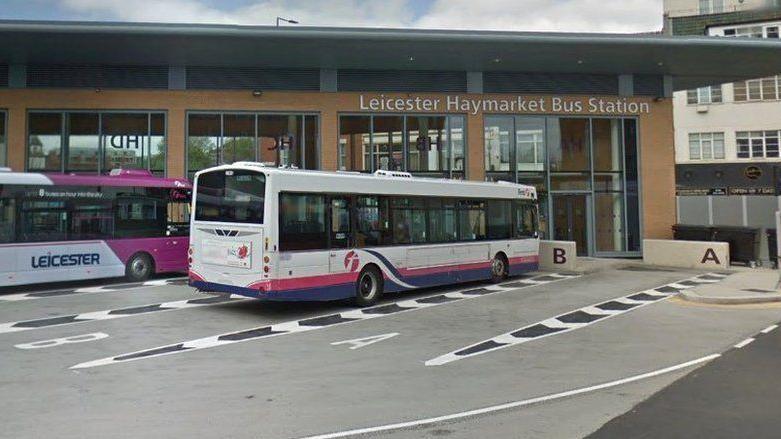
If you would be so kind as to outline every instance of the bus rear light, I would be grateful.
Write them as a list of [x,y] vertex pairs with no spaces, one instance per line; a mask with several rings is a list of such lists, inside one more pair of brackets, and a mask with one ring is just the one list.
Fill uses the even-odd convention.
[[267,265],[263,267],[263,271],[266,273],[268,273],[270,269],[269,266],[268,267]]
[[191,245],[188,249],[188,253],[189,255],[193,255],[194,251],[193,247]]
[[264,242],[265,244],[265,250],[268,250],[269,244],[269,238],[265,238]]
[[191,265],[192,265],[193,261],[193,258],[192,257],[188,257],[188,264]]
[[263,260],[264,262],[264,263],[268,264],[270,262],[270,258],[268,256],[264,256]]

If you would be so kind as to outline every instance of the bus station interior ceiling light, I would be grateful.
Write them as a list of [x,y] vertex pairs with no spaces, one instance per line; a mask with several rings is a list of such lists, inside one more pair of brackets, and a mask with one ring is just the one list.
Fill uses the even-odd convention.
[[255,97],[261,97],[263,93],[262,90],[253,90],[252,92],[252,96]]
[[408,59],[409,62],[411,62],[415,61],[415,57],[413,56],[409,56]]
[[495,63],[501,63],[502,59],[500,57],[496,57],[492,59],[492,62]]

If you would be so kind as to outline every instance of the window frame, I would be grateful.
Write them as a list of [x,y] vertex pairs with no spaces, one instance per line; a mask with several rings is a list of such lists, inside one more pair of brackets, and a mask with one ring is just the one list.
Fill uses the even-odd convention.
[[[467,113],[419,113],[413,112],[409,113],[401,112],[397,113],[381,112],[344,112],[338,114],[337,131],[337,167],[340,168],[341,158],[347,154],[346,150],[342,151],[341,136],[342,118],[351,117],[364,117],[369,119],[369,136],[368,169],[361,170],[351,169],[340,170],[346,172],[372,173],[380,169],[376,164],[375,131],[375,117],[400,117],[402,121],[402,150],[403,158],[401,164],[403,172],[409,172],[417,176],[428,176],[455,179],[466,179],[468,174]],[[414,117],[443,117],[445,121],[446,146],[448,150],[447,157],[447,167],[438,171],[410,171],[410,154],[411,146],[408,119]],[[451,121],[461,118],[460,128],[462,132],[461,141],[463,145],[461,152],[463,155],[457,159],[454,154],[454,146],[453,133],[456,128]],[[461,169],[456,169],[457,160],[462,160]]]
[[[688,146],[689,160],[722,160],[726,158],[725,145],[725,139],[724,132],[696,132],[694,133],[688,133]],[[715,144],[720,136],[721,146],[721,150],[719,155],[717,158]],[[696,158],[692,153],[692,144],[696,142],[699,153]],[[705,157],[706,143],[709,144],[708,150],[710,153],[710,157]]]
[[[92,171],[70,170],[68,161],[69,151],[69,116],[73,114],[98,114],[98,163],[97,174],[104,174],[110,171],[105,165],[106,135],[103,131],[103,119],[105,115],[122,115],[145,114],[147,119],[146,147],[150,153],[145,160],[146,166],[140,169],[146,170],[163,177],[168,176],[169,118],[168,110],[158,109],[35,109],[27,109],[25,121],[25,162],[24,166],[25,172],[73,172],[83,174],[96,174]],[[59,170],[30,168],[30,118],[31,114],[57,114],[60,118],[59,146],[60,152],[60,161]],[[163,169],[153,169],[151,156],[152,138],[159,137],[152,134],[152,115],[163,115],[163,136],[165,147],[163,153]]]
[[[736,147],[736,151],[737,159],[741,160],[760,159],[776,159],[781,157],[779,142],[781,142],[781,130],[756,130],[752,131],[735,131]],[[775,146],[776,145],[774,155],[768,155],[768,139],[776,138]],[[762,151],[761,155],[755,154],[755,141],[761,142]],[[741,141],[745,141],[745,152],[741,152]],[[761,132],[760,136],[754,135]]]

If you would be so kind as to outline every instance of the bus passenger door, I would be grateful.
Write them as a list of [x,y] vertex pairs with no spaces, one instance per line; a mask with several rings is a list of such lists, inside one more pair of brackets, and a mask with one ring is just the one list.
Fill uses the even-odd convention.
[[[356,270],[358,265],[357,256],[352,255],[348,256],[351,251],[353,244],[353,239],[351,215],[351,198],[340,196],[329,197],[329,206],[328,210],[329,218],[329,240],[330,244],[329,259],[329,271],[332,273],[345,273]],[[356,261],[354,265],[353,260]]]

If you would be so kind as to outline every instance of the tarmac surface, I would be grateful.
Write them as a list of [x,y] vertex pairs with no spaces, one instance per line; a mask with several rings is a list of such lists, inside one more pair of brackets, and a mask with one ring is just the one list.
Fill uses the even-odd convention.
[[379,306],[360,310],[343,303],[276,303],[200,294],[176,279],[157,279],[145,285],[108,284],[46,286],[0,294],[0,437],[19,438],[53,436],[60,438],[139,437],[323,438],[364,436],[417,437],[585,437],[694,370],[704,370],[727,358],[709,359],[779,321],[780,304],[729,307],[687,303],[675,297],[682,290],[721,284],[726,276],[685,270],[616,266],[590,274],[536,273],[495,286],[485,283],[452,286],[387,296]]

